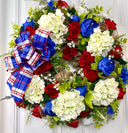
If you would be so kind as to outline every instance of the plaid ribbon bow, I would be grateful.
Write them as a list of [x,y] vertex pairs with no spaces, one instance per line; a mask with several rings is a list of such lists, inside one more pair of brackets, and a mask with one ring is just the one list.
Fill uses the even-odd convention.
[[31,43],[30,35],[29,32],[25,32],[21,33],[20,37],[15,40],[16,46],[13,52],[13,55],[15,56],[11,56],[5,57],[5,63],[8,71],[9,70],[14,70],[14,71],[7,81],[7,83],[11,91],[12,98],[13,96],[16,102],[22,102],[25,91],[30,83],[33,76],[33,72],[45,61],[49,61],[50,57],[50,50],[47,46],[47,40],[50,33],[49,31],[43,30],[42,30],[38,28],[36,31],[34,36],[33,43]]

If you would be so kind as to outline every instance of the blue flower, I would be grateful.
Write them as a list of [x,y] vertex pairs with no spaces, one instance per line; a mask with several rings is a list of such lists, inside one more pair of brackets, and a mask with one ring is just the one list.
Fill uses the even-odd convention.
[[113,109],[109,104],[107,114],[111,114],[110,115],[114,113],[113,110]]
[[47,45],[49,47],[50,51],[50,56],[52,56],[56,53],[55,46],[56,48],[56,44],[50,39],[52,38],[48,38]]
[[128,75],[127,68],[125,67],[123,67],[121,71],[121,74],[120,75],[123,80],[124,85],[125,84],[128,83],[127,79],[128,81]]
[[22,31],[25,31],[27,26],[31,26],[34,27],[35,25],[34,21],[33,20],[32,18],[31,20],[29,16],[24,24],[23,22]]
[[87,86],[83,86],[81,87],[76,87],[75,89],[79,91],[80,91],[80,96],[86,97],[85,96],[85,95],[87,92]]
[[106,75],[109,76],[112,71],[113,73],[115,66],[115,62],[113,60],[109,60],[107,57],[103,57],[105,58],[102,58],[100,62],[98,64],[98,69]]
[[49,1],[51,2],[47,2],[47,5],[51,7],[51,9],[57,9],[52,5],[54,4],[54,0]]
[[70,18],[71,21],[75,21],[79,22],[80,20],[79,16],[76,15],[72,15]]
[[47,115],[52,116],[56,116],[56,114],[52,112],[52,105],[51,101],[53,100],[50,101],[45,104],[45,108],[43,110],[44,114]]
[[93,35],[94,30],[93,32],[94,28],[96,28],[100,25],[93,19],[84,19],[81,24],[81,33],[83,37],[89,37],[92,33]]

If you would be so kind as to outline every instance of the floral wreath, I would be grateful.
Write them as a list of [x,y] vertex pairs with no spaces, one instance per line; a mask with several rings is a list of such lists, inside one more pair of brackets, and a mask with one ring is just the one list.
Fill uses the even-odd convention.
[[57,1],[51,0],[46,5],[41,8],[30,8],[29,13],[28,11],[29,16],[26,21],[21,27],[17,25],[13,25],[14,31],[13,35],[13,40],[10,41],[9,46],[11,49],[5,59],[5,63],[8,71],[11,71],[11,75],[7,81],[7,83],[11,91],[11,95],[14,99],[17,106],[30,110],[31,114],[39,118],[46,117],[48,120],[50,128],[52,128],[56,125],[65,125],[76,128],[80,121],[90,121],[90,123],[95,123],[95,127],[100,128],[103,124],[101,122],[116,118],[118,112],[119,102],[124,96],[126,92],[126,88],[125,87],[128,82],[127,62],[122,58],[123,54],[123,47],[127,40],[123,35],[119,36],[117,32],[116,22],[107,18],[103,14],[103,8],[98,6],[95,8],[90,9],[86,7],[84,3],[82,3],[78,10],[74,7],[69,6],[65,1]]

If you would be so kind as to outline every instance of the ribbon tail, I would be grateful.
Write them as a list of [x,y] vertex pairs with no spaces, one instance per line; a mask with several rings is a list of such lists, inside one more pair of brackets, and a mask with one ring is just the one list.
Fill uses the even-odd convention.
[[23,101],[23,97],[26,90],[30,83],[33,76],[33,71],[29,65],[27,63],[19,72],[16,77],[13,85],[11,89],[11,93],[12,97],[16,100],[14,101],[21,102]]

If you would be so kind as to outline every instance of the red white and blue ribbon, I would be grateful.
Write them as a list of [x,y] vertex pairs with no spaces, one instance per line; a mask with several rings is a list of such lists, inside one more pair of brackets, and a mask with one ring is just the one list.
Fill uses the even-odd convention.
[[21,33],[20,37],[15,40],[16,46],[13,52],[13,55],[15,56],[11,56],[5,57],[5,63],[8,71],[9,70],[14,70],[14,71],[7,81],[7,83],[11,91],[11,94],[14,99],[18,102],[22,102],[25,91],[29,85],[33,76],[33,73],[40,65],[44,63],[44,61],[49,61],[50,57],[50,50],[48,46],[47,45],[48,35],[49,37],[50,32],[45,30],[42,30],[38,28],[35,33],[33,43],[31,41],[29,32],[25,32]]

